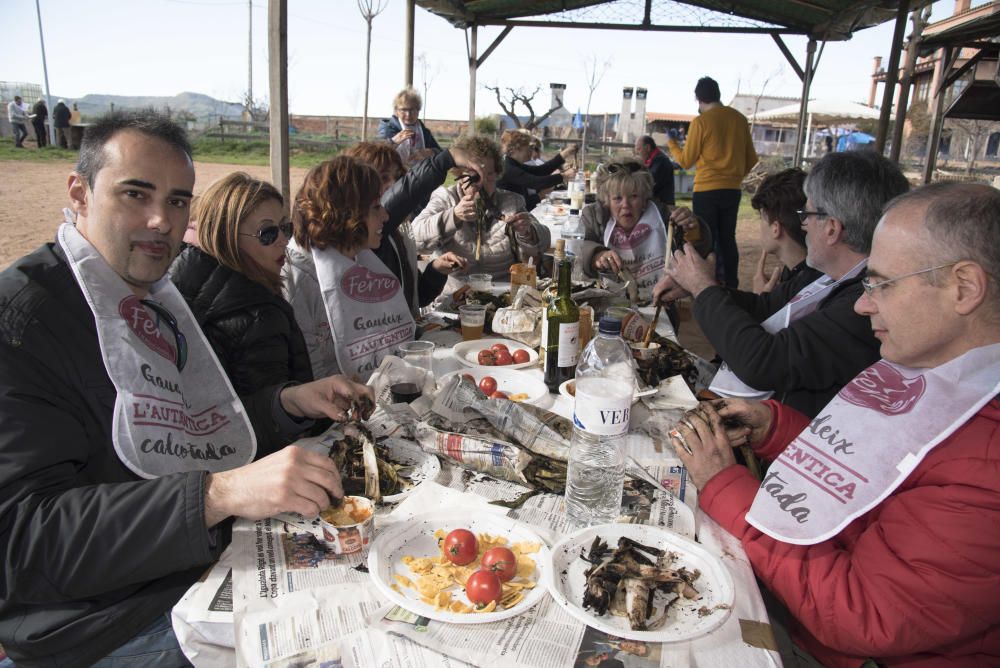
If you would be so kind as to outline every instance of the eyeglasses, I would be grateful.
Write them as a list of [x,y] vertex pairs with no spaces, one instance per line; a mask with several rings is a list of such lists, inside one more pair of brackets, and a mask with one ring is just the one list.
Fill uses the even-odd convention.
[[419,108],[397,108],[396,111],[400,113],[415,113],[419,112]]
[[188,348],[185,336],[179,329],[176,318],[163,305],[148,299],[144,299],[139,302],[157,315],[157,327],[159,327],[161,320],[166,324],[174,336],[176,353],[175,366],[180,373],[186,365],[188,354]]
[[646,168],[642,164],[630,162],[628,163],[611,163],[607,165],[607,172],[610,174],[614,174],[622,171],[626,171],[631,174],[635,173]]
[[861,280],[861,283],[866,295],[870,297],[876,292],[886,287],[891,284],[903,279],[914,276],[930,272],[955,265],[958,262],[952,262],[920,270],[874,283],[867,277]]
[[796,213],[799,219],[801,224],[804,224],[807,218],[811,216],[822,217],[827,217],[830,215],[826,212],[821,210],[817,210],[813,211],[802,209],[804,210],[797,210]]
[[275,225],[271,225],[261,228],[255,233],[237,233],[242,236],[247,236],[256,237],[262,246],[269,246],[276,242],[278,238],[279,231],[287,238],[291,238],[293,231],[293,226],[291,222],[283,222]]

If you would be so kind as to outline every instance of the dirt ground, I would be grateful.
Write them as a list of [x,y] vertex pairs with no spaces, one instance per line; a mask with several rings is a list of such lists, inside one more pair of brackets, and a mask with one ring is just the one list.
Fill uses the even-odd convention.
[[[62,220],[61,209],[68,205],[66,194],[67,178],[74,165],[69,162],[0,161],[0,225],[5,241],[0,248],[0,269],[5,268],[16,259],[54,238],[56,229]],[[752,276],[759,253],[758,222],[755,216],[741,218],[737,230],[737,238],[741,251],[740,284],[745,289],[750,289]],[[270,179],[269,167],[196,162],[196,195],[217,179],[233,171],[244,170],[257,178]],[[683,322],[680,333],[681,343],[698,354],[710,358],[715,354],[693,321]],[[307,170],[294,167],[291,171],[291,187],[293,194],[302,182]]]

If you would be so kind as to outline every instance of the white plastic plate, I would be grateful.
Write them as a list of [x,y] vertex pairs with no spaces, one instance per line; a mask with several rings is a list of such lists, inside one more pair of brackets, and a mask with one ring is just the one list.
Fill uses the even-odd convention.
[[497,382],[497,389],[510,395],[521,394],[529,395],[523,402],[532,404],[540,402],[549,396],[549,391],[543,381],[529,374],[515,370],[511,370],[508,366],[494,367],[479,367],[465,370],[452,372],[444,375],[438,381],[439,386],[443,385],[450,377],[461,374],[468,374],[474,377],[477,384],[486,376],[492,376]]
[[[729,617],[734,599],[734,584],[728,569],[715,557],[698,544],[663,528],[638,524],[606,524],[583,529],[566,538],[551,549],[552,561],[547,586],[556,602],[577,619],[602,632],[633,640],[669,643],[687,641],[703,636],[720,627]],[[632,631],[627,618],[613,615],[610,611],[601,616],[583,607],[582,603],[586,582],[584,572],[592,566],[579,556],[589,550],[596,536],[600,536],[612,550],[617,546],[619,537],[625,536],[645,545],[668,550],[678,555],[674,566],[700,571],[702,575],[692,584],[701,594],[700,599],[683,599],[672,605],[667,619],[659,629],[651,631]],[[654,599],[654,619],[671,596],[658,591]],[[702,615],[698,612],[703,608],[711,612]]]
[[[509,339],[493,338],[488,338],[472,341],[464,341],[453,346],[453,354],[464,365],[479,369],[518,369],[528,367],[536,363],[539,356],[536,350],[524,344]],[[483,366],[478,363],[478,355],[480,351],[487,349],[498,342],[507,346],[512,355],[516,350],[528,350],[529,358],[528,362],[499,366]]]
[[[538,603],[547,593],[544,583],[547,579],[546,572],[551,562],[549,550],[539,536],[527,526],[503,516],[486,513],[475,516],[469,513],[448,512],[423,514],[389,526],[380,531],[369,551],[368,560],[369,575],[379,592],[392,602],[414,613],[434,620],[459,624],[474,624],[498,621],[519,615]],[[439,529],[447,532],[459,528],[465,528],[477,534],[486,533],[505,536],[510,543],[521,542],[541,542],[542,548],[532,555],[537,566],[533,578],[538,585],[525,591],[525,597],[512,608],[488,613],[474,613],[462,614],[436,608],[421,601],[418,592],[401,586],[398,592],[389,585],[396,583],[393,575],[397,573],[413,580],[418,577],[400,560],[406,555],[424,557],[438,555],[438,544],[433,532]],[[470,604],[461,588],[457,587],[451,591],[454,599]]]

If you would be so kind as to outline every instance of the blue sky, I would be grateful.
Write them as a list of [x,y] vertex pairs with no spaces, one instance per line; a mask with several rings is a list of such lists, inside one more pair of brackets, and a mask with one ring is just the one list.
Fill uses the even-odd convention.
[[[236,102],[247,88],[248,1],[238,0],[40,0],[52,94],[70,97],[93,93],[132,95],[170,95],[189,90]],[[586,107],[585,61],[592,56],[612,63],[594,97],[592,113],[619,111],[622,86],[642,86],[649,89],[647,111],[696,113],[692,90],[697,79],[706,74],[718,79],[726,101],[738,90],[757,93],[767,78],[766,94],[798,96],[800,82],[769,37],[708,34],[622,32],[517,28],[506,39],[479,70],[479,83],[542,87],[540,108],[548,107],[548,82],[567,83],[565,102],[570,111]],[[361,114],[363,100],[365,27],[354,0],[289,0],[289,98],[292,114]],[[429,84],[424,116],[431,118],[467,118],[468,78],[463,33],[444,21],[417,8],[415,54],[426,56]],[[813,88],[813,96],[867,101],[873,56],[888,56],[892,24],[858,32],[851,41],[827,44]],[[34,0],[0,0],[0,80],[42,83],[42,67]],[[391,113],[391,99],[403,83],[403,0],[389,0],[386,10],[375,19],[373,34],[370,115],[381,116]],[[254,0],[253,56],[255,97],[267,97],[266,0]],[[501,112],[491,92],[480,89],[477,94],[478,114]],[[785,40],[800,62],[804,61],[805,38],[790,37]],[[933,20],[952,13],[953,0],[935,2]],[[480,50],[500,32],[498,28],[480,28]],[[414,77],[419,90],[424,80],[418,64]]]

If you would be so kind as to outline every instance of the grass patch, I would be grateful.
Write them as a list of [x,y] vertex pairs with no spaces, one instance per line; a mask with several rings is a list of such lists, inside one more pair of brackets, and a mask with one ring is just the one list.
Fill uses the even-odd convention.
[[[194,159],[199,161],[239,165],[255,165],[266,166],[270,164],[270,147],[267,141],[224,141],[213,138],[200,138],[193,142]],[[293,146],[290,150],[290,165],[294,167],[310,168],[332,157],[337,152],[326,147],[320,150]]]
[[0,160],[7,161],[52,162],[75,162],[78,155],[76,151],[50,146],[39,149],[32,147],[16,148],[11,140],[0,140]]

